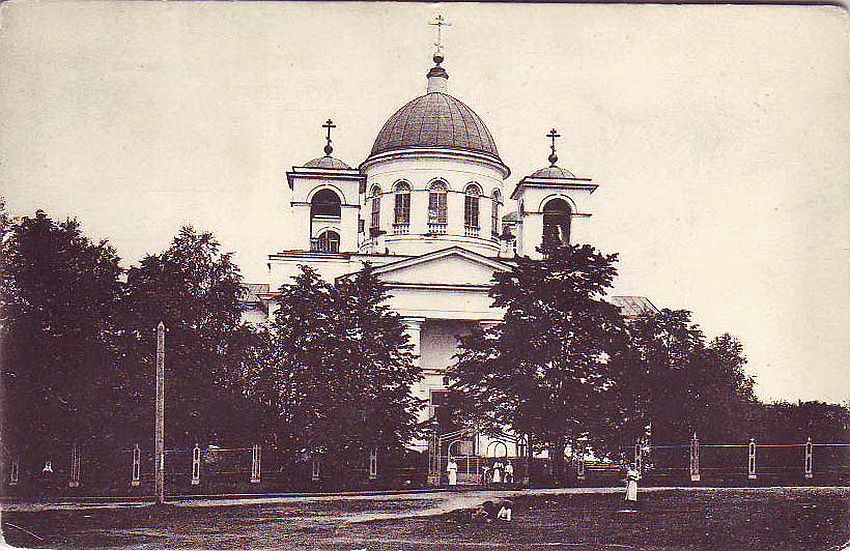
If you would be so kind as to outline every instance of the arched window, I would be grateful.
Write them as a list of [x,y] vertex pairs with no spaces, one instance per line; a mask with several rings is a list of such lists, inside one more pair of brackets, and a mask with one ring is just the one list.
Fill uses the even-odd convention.
[[445,233],[447,222],[447,185],[441,181],[437,181],[432,184],[429,189],[429,196],[428,219],[429,232],[434,233]]
[[381,190],[379,186],[376,185],[371,188],[370,198],[371,196],[371,210],[370,233],[373,233],[380,229],[380,219],[381,197]]
[[492,203],[491,204],[491,234],[494,238],[498,238],[500,234],[499,231],[500,211],[501,195],[498,189],[494,189],[491,196]]
[[410,222],[410,195],[411,189],[409,184],[405,182],[398,182],[394,188],[394,226],[397,231],[404,232],[408,229]]
[[338,253],[340,245],[340,236],[336,231],[330,230],[326,230],[321,233],[316,241],[315,252],[331,253]]
[[570,227],[572,211],[568,203],[564,199],[557,198],[549,201],[543,206],[543,241],[544,245],[559,246],[569,244],[570,240]]
[[466,233],[473,232],[477,234],[479,227],[480,198],[481,192],[480,188],[475,184],[468,184],[465,190],[464,207],[464,224]]
[[332,217],[339,218],[341,211],[341,201],[338,195],[333,191],[329,189],[323,189],[314,195],[311,202],[311,217]]

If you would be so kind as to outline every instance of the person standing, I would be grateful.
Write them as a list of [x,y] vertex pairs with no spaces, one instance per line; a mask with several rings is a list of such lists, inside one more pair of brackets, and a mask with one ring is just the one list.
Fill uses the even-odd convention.
[[626,480],[627,484],[626,488],[625,501],[628,507],[636,509],[638,502],[638,481],[640,478],[640,473],[637,469],[635,464],[631,464],[626,474]]
[[514,481],[514,468],[510,460],[507,460],[504,469],[504,480],[505,484],[512,484]]
[[454,458],[450,458],[447,466],[448,480],[449,486],[457,486],[457,476],[458,466]]
[[503,481],[503,470],[504,466],[499,459],[496,459],[493,465],[493,484],[501,484]]

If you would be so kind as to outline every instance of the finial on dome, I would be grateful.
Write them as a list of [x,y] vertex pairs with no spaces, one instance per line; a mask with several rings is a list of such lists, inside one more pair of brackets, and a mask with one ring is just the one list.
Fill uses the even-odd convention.
[[547,135],[551,140],[551,153],[548,158],[551,167],[555,167],[558,159],[556,152],[555,143],[555,139],[562,136],[553,127]]
[[447,85],[448,75],[445,69],[440,65],[444,60],[444,56],[442,52],[442,26],[451,26],[451,23],[446,22],[442,15],[437,15],[434,21],[428,24],[437,27],[437,35],[435,43],[436,51],[432,58],[435,64],[429,71],[427,75],[428,79],[427,93],[438,92],[447,93]]
[[331,135],[331,129],[336,128],[336,126],[331,119],[328,119],[325,124],[322,125],[323,128],[327,129],[327,134],[326,138],[327,142],[324,147],[324,151],[326,156],[330,156],[333,151]]

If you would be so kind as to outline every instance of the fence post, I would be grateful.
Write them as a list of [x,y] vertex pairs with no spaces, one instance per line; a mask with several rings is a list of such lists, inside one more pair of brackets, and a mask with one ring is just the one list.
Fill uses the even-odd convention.
[[140,485],[140,449],[138,444],[134,444],[132,452],[131,484],[131,486],[135,487]]
[[[375,480],[377,477],[378,468],[377,455],[377,448],[371,448],[369,458],[369,472],[368,476],[369,480]],[[469,461],[467,458],[467,470],[469,470]]]
[[748,447],[748,479],[753,480],[757,479],[756,470],[756,446],[755,442],[753,438],[751,438]]
[[813,479],[813,444],[810,436],[805,444],[804,467],[804,479]]
[[192,455],[192,472],[191,485],[198,485],[200,481],[200,449],[198,444],[196,444],[193,450]]
[[72,447],[71,452],[71,459],[69,487],[74,488],[79,487],[80,483],[80,456],[78,444],[75,442]]
[[258,444],[254,444],[252,450],[252,467],[250,483],[261,483],[261,446]]
[[18,481],[19,473],[19,459],[15,458],[11,460],[10,474],[9,485],[13,486],[17,485]]
[[320,480],[320,459],[312,459],[312,471],[311,478],[314,483]]
[[701,478],[700,471],[700,452],[699,441],[696,432],[694,432],[690,445],[690,477],[692,482],[700,482]]
[[585,481],[586,477],[585,468],[585,450],[583,445],[578,447],[577,454],[578,455],[576,465],[576,477],[578,481]]
[[635,443],[634,450],[634,458],[635,468],[641,475],[643,471],[642,466],[642,448],[641,443],[639,440]]

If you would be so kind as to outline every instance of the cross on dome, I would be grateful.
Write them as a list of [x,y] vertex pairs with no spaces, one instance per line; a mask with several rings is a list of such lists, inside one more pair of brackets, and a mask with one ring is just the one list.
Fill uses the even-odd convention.
[[331,134],[331,130],[336,127],[336,126],[331,119],[328,119],[321,127],[327,129],[326,144],[324,148],[324,151],[327,156],[330,156],[333,150],[332,143]]
[[[437,35],[436,42],[433,44],[436,46],[436,50],[435,57],[434,61],[439,64],[442,60],[443,56],[442,55],[442,26],[452,26],[452,24],[446,21],[441,14],[438,14],[433,22],[429,22],[429,25],[436,26],[437,30]],[[440,61],[437,61],[436,57],[440,57]]]
[[555,128],[552,128],[546,136],[551,139],[551,153],[548,158],[551,167],[555,167],[558,159],[556,152],[555,142],[556,138],[560,138],[561,136]]
[[441,15],[437,15],[434,21],[428,23],[429,25],[436,26],[437,32],[436,40],[434,43],[436,50],[432,58],[435,64],[429,71],[427,75],[428,79],[428,84],[427,93],[438,92],[447,93],[447,85],[448,75],[444,68],[439,65],[444,61],[444,56],[442,52],[442,26],[452,26]]

